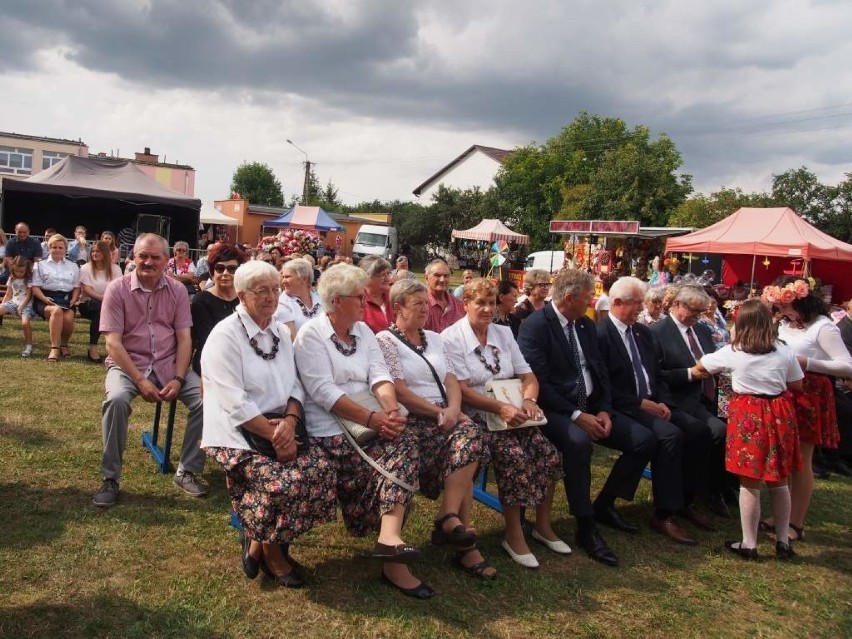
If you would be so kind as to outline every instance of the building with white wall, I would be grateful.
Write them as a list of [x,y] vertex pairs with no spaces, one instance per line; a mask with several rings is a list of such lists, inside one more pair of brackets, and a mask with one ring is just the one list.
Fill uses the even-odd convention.
[[422,183],[413,191],[414,195],[428,203],[440,186],[462,190],[478,187],[484,191],[492,187],[498,171],[507,157],[511,155],[512,151],[477,145],[473,145]]

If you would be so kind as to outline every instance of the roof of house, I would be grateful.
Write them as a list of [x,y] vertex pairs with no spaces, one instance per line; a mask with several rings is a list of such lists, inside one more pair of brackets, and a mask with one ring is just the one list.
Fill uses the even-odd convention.
[[11,132],[0,131],[0,137],[5,137],[24,140],[38,141],[51,143],[66,144],[78,146],[87,146],[81,139],[75,140],[28,135]]
[[514,151],[484,146],[475,144],[470,147],[461,154],[430,177],[416,188],[413,191],[414,195],[419,197],[423,191],[475,152],[480,152],[501,165]]

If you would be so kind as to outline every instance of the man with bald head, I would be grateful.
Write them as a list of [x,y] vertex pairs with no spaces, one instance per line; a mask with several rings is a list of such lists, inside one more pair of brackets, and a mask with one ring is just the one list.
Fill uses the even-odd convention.
[[651,461],[653,476],[652,482],[655,511],[650,523],[653,529],[679,543],[693,545],[697,542],[681,527],[674,517],[678,513],[688,513],[687,519],[703,517],[693,512],[692,499],[697,492],[706,493],[707,453],[711,443],[709,431],[688,418],[676,405],[663,379],[656,356],[653,334],[648,327],[637,322],[644,300],[646,285],[636,277],[622,277],[612,284],[609,294],[610,307],[608,317],[597,326],[598,342],[608,370],[614,410],[631,418],[653,432],[658,440],[658,448]]

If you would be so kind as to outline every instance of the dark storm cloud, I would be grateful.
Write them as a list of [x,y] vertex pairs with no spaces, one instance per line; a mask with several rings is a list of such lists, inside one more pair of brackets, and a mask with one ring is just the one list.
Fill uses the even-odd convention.
[[[0,30],[11,45],[0,60],[0,70],[24,70],[38,64],[34,51],[62,45],[82,67],[115,74],[128,82],[151,87],[179,87],[203,91],[242,90],[250,100],[272,104],[288,95],[298,95],[339,113],[444,129],[501,131],[523,143],[532,138],[542,143],[575,117],[579,110],[626,119],[629,126],[642,124],[672,137],[694,173],[701,173],[706,183],[766,158],[770,150],[781,161],[796,154],[799,134],[783,135],[800,125],[754,120],[755,112],[782,113],[801,103],[809,107],[850,101],[843,76],[832,77],[832,51],[844,45],[850,21],[842,3],[795,1],[780,9],[772,0],[699,2],[562,2],[539,0],[526,4],[492,0],[409,2],[394,0],[283,1],[197,0],[55,0],[42,2],[8,2],[0,16]],[[833,163],[846,159],[839,143],[813,148],[814,161]],[[830,122],[848,137],[852,116]],[[820,75],[841,97],[824,97]]]

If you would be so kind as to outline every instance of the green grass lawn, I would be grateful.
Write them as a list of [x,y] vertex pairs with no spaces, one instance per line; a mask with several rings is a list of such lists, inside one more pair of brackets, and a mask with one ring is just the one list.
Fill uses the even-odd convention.
[[[565,559],[533,546],[543,567],[531,572],[512,563],[500,548],[501,519],[480,504],[474,510],[475,527],[484,535],[479,546],[501,574],[496,582],[485,584],[450,568],[446,551],[427,545],[435,504],[418,497],[405,535],[425,552],[414,571],[438,591],[438,597],[426,602],[409,600],[379,582],[379,566],[365,557],[375,539],[348,537],[340,522],[312,532],[294,544],[293,554],[308,570],[309,586],[299,591],[275,589],[261,579],[250,582],[241,573],[236,532],[228,526],[229,504],[222,472],[210,462],[204,474],[212,493],[201,501],[186,497],[156,467],[140,443],[140,434],[150,424],[152,405],[135,401],[119,505],[105,512],[91,506],[91,494],[99,484],[101,402],[103,398],[103,369],[84,360],[87,325],[79,321],[70,359],[51,366],[45,360],[47,339],[44,321],[36,323],[36,354],[31,360],[21,360],[19,323],[8,319],[0,329],[0,357],[4,380],[0,387],[0,453],[5,469],[0,486],[0,637],[463,637],[505,638],[553,637],[852,637],[852,481],[834,478],[818,482],[807,528],[808,540],[795,546],[800,558],[794,563],[776,563],[770,540],[761,540],[762,561],[748,564],[722,551],[723,540],[739,538],[739,520],[723,521],[719,534],[697,532],[698,547],[677,547],[649,530],[649,483],[643,482],[635,503],[623,507],[624,514],[644,525],[638,537],[603,531],[622,562],[616,570],[592,562],[579,552]],[[557,531],[572,544],[574,528],[559,487],[555,517]],[[594,468],[597,486],[612,460],[609,451],[597,451]]]

